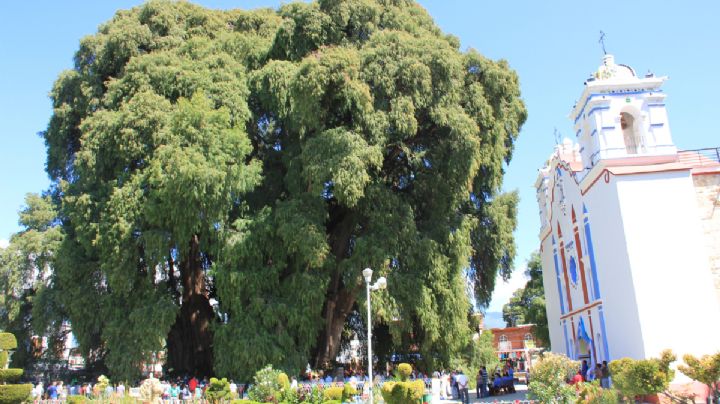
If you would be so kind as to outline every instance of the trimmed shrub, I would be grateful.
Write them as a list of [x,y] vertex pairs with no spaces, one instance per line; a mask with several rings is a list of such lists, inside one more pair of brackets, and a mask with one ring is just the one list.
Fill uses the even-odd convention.
[[13,350],[17,348],[17,341],[15,337],[12,333],[0,332],[0,350],[6,351],[9,350]]
[[281,389],[285,390],[290,388],[290,382],[288,377],[286,373],[283,372],[278,375],[278,384],[280,385]]
[[411,382],[385,382],[381,390],[383,398],[387,404],[416,404],[422,397],[425,390],[425,386],[423,380],[419,380]]
[[530,395],[541,402],[546,403],[574,403],[576,398],[576,391],[574,387],[566,383],[570,376],[576,372],[579,366],[579,362],[570,359],[564,355],[547,352],[534,364],[532,377],[529,386]]
[[28,399],[33,386],[30,384],[23,384],[17,385],[11,384],[3,384],[9,382],[12,383],[19,380],[23,373],[23,369],[4,369],[8,361],[8,350],[16,349],[17,343],[14,335],[9,333],[0,333],[0,350],[4,355],[0,356],[0,383],[4,383],[0,386],[0,404],[13,404],[20,403]]
[[348,402],[352,400],[353,396],[357,395],[358,393],[356,389],[354,388],[348,383],[343,386],[341,401],[344,402]]
[[339,401],[342,399],[343,391],[343,387],[331,387],[324,389],[324,397],[325,401],[330,401],[335,400]]
[[84,404],[88,401],[86,397],[84,396],[76,395],[72,395],[67,397],[67,399],[66,404]]
[[578,404],[615,404],[619,402],[619,399],[617,391],[613,389],[602,389],[597,381],[589,383],[582,383],[578,393]]
[[20,380],[23,373],[23,369],[16,369],[12,368],[10,369],[0,369],[0,381],[8,383],[14,383]]
[[33,386],[30,384],[21,384],[19,385],[0,385],[0,404],[18,404],[28,400]]
[[223,402],[231,398],[231,394],[228,380],[225,378],[219,379],[215,378],[211,378],[208,386],[205,391],[205,398],[211,403],[218,403]]
[[410,364],[406,363],[400,363],[398,366],[398,373],[402,381],[406,381],[412,373],[412,367]]
[[396,383],[396,382],[391,381],[387,381],[382,385],[381,390],[381,394],[385,402],[388,403],[390,402],[391,398],[392,391]]
[[609,365],[613,381],[613,386],[624,396],[629,400],[633,400],[637,396],[657,394],[666,390],[674,376],[674,372],[669,367],[676,357],[669,351],[664,351],[660,358],[637,360],[627,358],[611,361]]
[[277,402],[279,398],[281,389],[282,387],[279,382],[279,376],[282,372],[279,370],[273,369],[271,365],[270,365],[256,372],[254,379],[254,383],[248,392],[248,396],[251,400],[262,403],[273,402]]

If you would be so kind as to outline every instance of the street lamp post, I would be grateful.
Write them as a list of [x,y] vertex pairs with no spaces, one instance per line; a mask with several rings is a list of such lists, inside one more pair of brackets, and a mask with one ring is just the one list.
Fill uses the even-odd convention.
[[371,316],[371,290],[375,290],[384,289],[387,284],[386,277],[380,277],[375,284],[371,285],[371,280],[373,271],[369,268],[365,268],[362,272],[366,285],[367,316],[367,330],[368,364],[368,387],[369,403],[373,404],[374,400],[373,391],[373,379],[372,370],[373,364],[371,342],[372,335]]

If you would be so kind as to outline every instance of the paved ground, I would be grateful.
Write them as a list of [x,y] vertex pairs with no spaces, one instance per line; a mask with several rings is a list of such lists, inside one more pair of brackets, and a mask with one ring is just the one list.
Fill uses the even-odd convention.
[[[491,403],[503,401],[527,400],[527,386],[522,384],[515,384],[516,393],[512,394],[508,394],[499,396],[494,396],[480,399],[476,398],[475,391],[470,392],[470,403]],[[458,400],[441,400],[440,403],[444,404],[457,403],[461,402]]]

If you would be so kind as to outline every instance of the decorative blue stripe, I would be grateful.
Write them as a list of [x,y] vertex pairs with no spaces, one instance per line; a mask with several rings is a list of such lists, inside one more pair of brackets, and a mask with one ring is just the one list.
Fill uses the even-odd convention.
[[589,221],[589,219],[585,205],[583,208],[584,215],[584,219],[585,239],[589,258],[590,262],[591,271],[594,287],[594,298],[597,300],[601,298],[599,283],[598,279],[596,263],[594,255],[594,249],[592,241],[591,231]]
[[568,337],[567,324],[566,320],[563,320],[563,326],[565,345],[566,349],[566,353],[569,358],[573,357],[570,351],[570,346]]
[[[557,253],[557,249],[554,247],[553,252],[554,264],[556,275],[557,284],[560,304],[561,314],[565,314],[564,300],[561,282],[560,278],[558,260]],[[554,245],[554,239],[553,242]]]
[[594,130],[592,131],[590,136],[592,137],[593,136],[597,133],[597,130],[596,129],[592,129]]
[[614,130],[615,128],[615,126],[604,126],[600,129],[605,130]]
[[[585,109],[587,105],[593,98],[598,96],[619,97],[624,97],[628,95],[635,95],[651,93],[662,93],[663,91],[659,89],[651,90],[635,91],[626,92],[606,93],[593,93],[588,96],[583,106],[578,115],[574,120],[575,124],[583,114]],[[648,106],[663,106],[666,104],[648,104]]]
[[665,103],[648,103],[647,106],[650,107],[665,107]]
[[599,308],[599,315],[601,327],[603,346],[604,352],[604,356],[605,360],[610,361],[610,357],[608,344],[608,340],[605,323],[603,309],[602,304]]
[[663,127],[664,125],[664,123],[657,123],[653,124],[650,124],[650,127]]
[[576,133],[576,137],[578,137],[580,135],[581,131],[582,130],[578,130]]

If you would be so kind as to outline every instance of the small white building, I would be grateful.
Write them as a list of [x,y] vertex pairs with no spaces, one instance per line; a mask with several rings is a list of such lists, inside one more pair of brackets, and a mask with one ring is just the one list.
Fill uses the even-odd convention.
[[613,56],[605,55],[603,63],[588,81],[570,117],[574,124],[576,141],[566,139],[555,150],[539,173],[536,184],[541,226],[540,234],[544,284],[552,350],[592,364],[627,357],[639,359],[657,357],[662,350],[670,348],[680,357],[687,352],[695,355],[710,354],[720,350],[720,154],[720,150],[678,151],[672,139],[662,86],[667,77],[638,77],[632,68],[615,62]]

